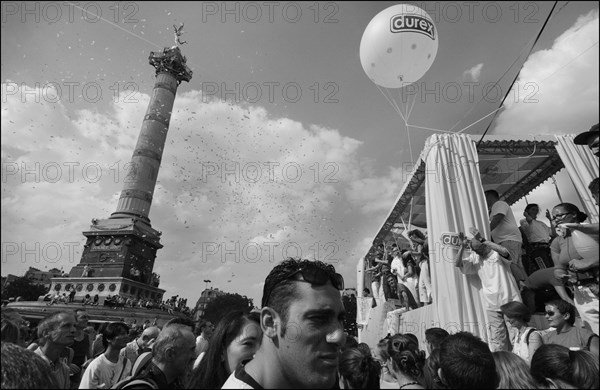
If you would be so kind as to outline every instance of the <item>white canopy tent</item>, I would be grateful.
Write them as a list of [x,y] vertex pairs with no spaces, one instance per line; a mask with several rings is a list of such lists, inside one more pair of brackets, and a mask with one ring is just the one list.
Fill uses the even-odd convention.
[[[598,177],[598,159],[582,147],[573,144],[572,137],[537,136],[519,140],[511,140],[490,136],[476,146],[474,136],[460,134],[444,135],[435,134],[428,138],[424,149],[383,225],[374,237],[373,245],[365,257],[365,263],[379,244],[389,242],[393,236],[392,230],[397,223],[410,220],[413,225],[428,228],[433,304],[402,314],[399,324],[400,331],[414,333],[422,342],[425,329],[432,327],[442,327],[452,333],[461,330],[471,331],[487,342],[486,315],[482,307],[479,291],[481,287],[477,277],[464,276],[453,264],[457,249],[453,240],[460,231],[468,234],[469,227],[477,227],[485,237],[490,237],[489,226],[484,190],[495,188],[502,199],[511,204],[522,198],[565,166],[571,175],[586,211],[593,221],[598,221],[598,209],[591,206],[592,198],[587,186],[592,177]],[[378,308],[371,311],[370,318],[359,334],[360,339],[372,345],[387,333],[382,324],[385,319],[384,302],[378,302]],[[363,317],[369,317],[369,313],[363,313]]]

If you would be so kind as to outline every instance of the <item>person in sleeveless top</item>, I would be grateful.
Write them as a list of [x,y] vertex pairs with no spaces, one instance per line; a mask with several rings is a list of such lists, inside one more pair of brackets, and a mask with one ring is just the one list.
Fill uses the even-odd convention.
[[527,325],[531,319],[531,314],[527,306],[520,302],[513,301],[505,304],[500,307],[502,312],[511,326],[516,331],[512,340],[512,352],[522,358],[529,364],[532,356],[535,352],[543,343],[541,335],[534,328]]

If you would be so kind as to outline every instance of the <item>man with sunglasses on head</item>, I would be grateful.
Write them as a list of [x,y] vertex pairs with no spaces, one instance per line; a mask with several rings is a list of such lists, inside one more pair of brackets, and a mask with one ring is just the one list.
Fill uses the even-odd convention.
[[273,268],[265,280],[260,317],[260,323],[263,333],[261,346],[250,362],[242,362],[221,388],[253,389],[270,388],[332,388],[336,385],[340,350],[345,345],[344,324],[345,312],[341,297],[344,286],[343,277],[336,272],[334,267],[319,261],[302,260],[289,258]]

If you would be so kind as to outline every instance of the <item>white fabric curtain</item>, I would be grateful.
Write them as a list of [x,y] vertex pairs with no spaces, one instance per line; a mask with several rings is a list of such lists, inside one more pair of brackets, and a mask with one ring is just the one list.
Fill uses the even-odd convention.
[[588,188],[589,183],[594,179],[599,177],[599,161],[597,157],[593,155],[588,146],[575,145],[573,141],[573,135],[555,135],[558,142],[556,148],[560,157],[563,162],[579,196],[582,202],[583,210],[588,216],[591,223],[598,223],[600,219],[598,209],[591,195],[591,191]]
[[480,179],[478,157],[475,143],[468,135],[456,134],[433,134],[427,141],[427,145],[431,148],[425,159],[426,169],[426,206],[433,304],[403,314],[400,325],[401,331],[414,333],[423,342],[425,329],[432,327],[441,327],[452,333],[462,330],[471,332],[487,342],[488,338],[486,329],[487,317],[480,298],[481,283],[477,275],[465,276],[453,265],[458,248],[442,241],[443,236],[449,237],[463,231],[469,237],[469,227],[477,227],[484,237],[490,238],[489,221],[483,187]]

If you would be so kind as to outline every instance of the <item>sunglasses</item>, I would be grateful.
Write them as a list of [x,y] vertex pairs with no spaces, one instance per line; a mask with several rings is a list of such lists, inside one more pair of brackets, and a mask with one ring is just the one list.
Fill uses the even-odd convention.
[[552,217],[552,220],[558,220],[556,219],[561,218],[567,215],[572,213],[560,213],[562,214],[557,214]]
[[[341,292],[344,288],[344,279],[339,273],[331,272],[317,267],[313,265],[302,265],[299,269],[292,272],[286,277],[275,284],[272,287],[263,297],[263,306],[267,306],[266,305],[273,290],[280,284],[286,280],[289,280],[299,273],[301,274],[304,280],[303,281],[316,285],[323,285],[330,281],[335,288]],[[331,271],[334,271],[333,267],[331,266]],[[302,281],[301,279],[296,281]]]
[[545,314],[546,315],[551,317],[555,315],[555,312],[553,311],[546,311]]

